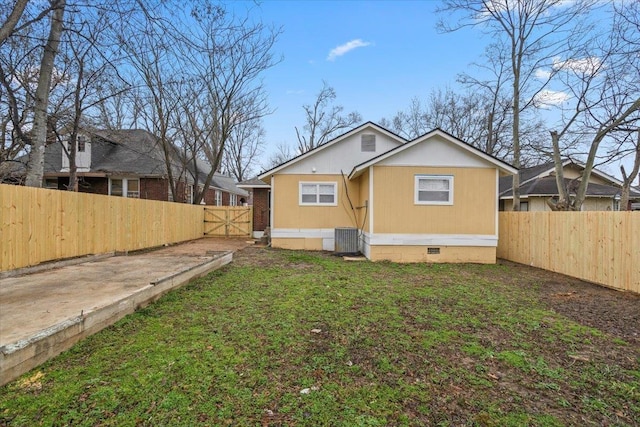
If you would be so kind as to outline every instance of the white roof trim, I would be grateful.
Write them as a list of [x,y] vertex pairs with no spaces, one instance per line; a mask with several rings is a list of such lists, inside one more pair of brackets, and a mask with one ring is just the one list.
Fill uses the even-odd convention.
[[259,175],[257,178],[263,180],[300,161],[314,155],[319,152],[355,134],[368,128],[370,128],[380,132],[401,144],[407,143],[405,139],[385,129],[374,123],[369,121],[329,141],[280,165]]
[[349,175],[349,179],[353,179],[363,173],[368,167],[393,156],[436,135],[440,136],[449,142],[475,155],[492,164],[501,170],[512,175],[518,174],[518,169],[489,155],[474,147],[461,141],[454,137],[439,129],[434,129],[426,134],[378,156],[368,161],[355,166]]
[[272,187],[270,185],[265,183],[266,184],[258,184],[254,185],[248,184],[237,184],[236,187],[245,189],[246,188],[252,189],[253,188],[266,188],[268,189]]

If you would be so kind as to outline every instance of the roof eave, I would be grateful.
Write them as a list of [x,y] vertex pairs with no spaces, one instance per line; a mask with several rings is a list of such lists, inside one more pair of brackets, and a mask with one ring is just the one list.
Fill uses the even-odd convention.
[[400,136],[370,121],[369,121],[361,125],[311,150],[301,154],[259,175],[258,174],[258,179],[263,180],[268,179],[273,175],[285,168],[315,154],[316,153],[336,144],[352,135],[361,131],[369,127],[373,127],[378,131],[385,134],[402,145],[406,140]]

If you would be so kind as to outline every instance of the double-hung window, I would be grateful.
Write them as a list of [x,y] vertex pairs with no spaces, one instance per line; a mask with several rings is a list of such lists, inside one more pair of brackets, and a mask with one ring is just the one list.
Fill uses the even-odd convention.
[[222,206],[222,191],[218,190],[215,190],[215,196],[214,205],[217,206]]
[[337,206],[337,182],[300,182],[299,191],[299,204],[305,206]]
[[453,205],[453,176],[445,175],[415,175],[415,204],[432,205]]
[[132,198],[140,198],[140,183],[139,179],[135,178],[109,178],[109,195],[116,196]]

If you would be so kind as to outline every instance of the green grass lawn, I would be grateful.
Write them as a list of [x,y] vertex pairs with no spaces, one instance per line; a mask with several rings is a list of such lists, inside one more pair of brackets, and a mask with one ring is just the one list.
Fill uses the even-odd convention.
[[[350,426],[428,425],[455,426],[639,425],[640,421],[640,348],[597,329],[582,326],[552,311],[539,301],[533,279],[513,277],[512,267],[501,265],[401,265],[389,263],[349,262],[326,254],[251,248],[236,254],[232,264],[172,293],[88,339],[0,390],[0,425],[23,426],[81,425],[86,426],[111,425]],[[518,286],[519,281],[528,281],[529,286]]]

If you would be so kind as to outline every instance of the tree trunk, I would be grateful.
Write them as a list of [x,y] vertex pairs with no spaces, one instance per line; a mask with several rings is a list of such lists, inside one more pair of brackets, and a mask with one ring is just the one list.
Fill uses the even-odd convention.
[[44,163],[44,154],[47,137],[47,114],[51,82],[55,58],[63,29],[63,19],[66,0],[59,0],[56,7],[53,11],[48,39],[44,49],[40,66],[38,83],[35,94],[34,117],[32,145],[29,155],[25,185],[32,187],[42,187]]
[[7,39],[12,33],[15,27],[19,21],[27,5],[28,0],[17,0],[10,15],[8,17],[4,24],[0,28],[0,43]]
[[623,178],[623,183],[621,195],[620,205],[619,210],[630,210],[629,197],[630,199],[630,188],[632,183],[640,171],[640,128],[637,132],[638,134],[638,138],[636,144],[634,161],[631,173],[628,176],[623,165],[620,166]]
[[557,131],[551,131],[551,136],[553,151],[553,158],[555,169],[556,184],[559,197],[557,203],[550,199],[547,200],[547,205],[554,211],[563,211],[572,210],[569,198],[569,192],[564,179],[563,161],[562,160],[559,145],[559,141],[560,137]]
[[[520,108],[520,73],[519,75],[520,68],[517,63],[519,60],[515,52],[515,46],[512,45],[512,61],[514,77],[513,86],[513,136],[513,166],[519,169],[521,165],[520,162],[520,142],[519,138],[520,126],[519,118]],[[519,173],[513,174],[512,187],[513,203],[512,210],[516,211],[520,211],[520,181]]]

